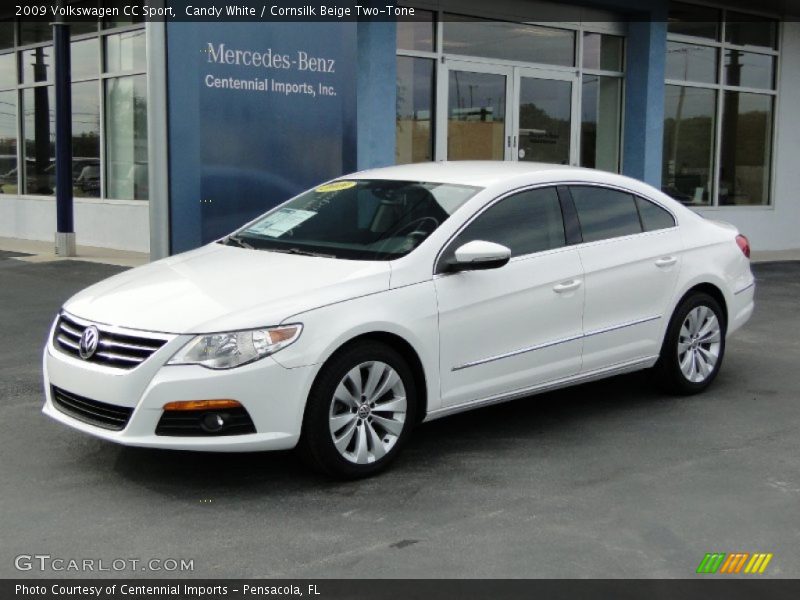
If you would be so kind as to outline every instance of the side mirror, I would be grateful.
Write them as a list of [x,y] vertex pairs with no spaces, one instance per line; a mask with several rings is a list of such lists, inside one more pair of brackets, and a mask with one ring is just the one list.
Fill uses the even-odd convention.
[[479,240],[475,240],[464,244],[456,249],[454,260],[450,260],[449,271],[483,270],[499,268],[508,263],[511,257],[511,250],[505,246],[491,242]]

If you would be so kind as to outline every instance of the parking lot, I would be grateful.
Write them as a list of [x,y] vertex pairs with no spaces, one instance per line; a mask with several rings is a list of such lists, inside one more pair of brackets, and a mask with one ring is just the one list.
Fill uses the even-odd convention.
[[[51,320],[62,302],[80,288],[116,272],[120,268],[77,261],[26,263],[0,252],[0,394],[4,409],[0,423],[0,503],[0,577],[115,575],[219,577],[680,577],[691,577],[706,552],[767,552],[775,554],[764,577],[800,577],[800,263],[766,263],[754,266],[758,281],[756,313],[750,323],[730,340],[721,375],[707,394],[688,398],[670,397],[652,388],[645,373],[628,375],[471,412],[421,426],[391,471],[375,479],[349,483],[330,482],[308,471],[293,453],[215,455],[122,448],[72,431],[42,416],[40,356]],[[14,556],[44,554],[67,559],[192,559],[194,571],[169,573],[134,570],[100,573],[16,571]]]

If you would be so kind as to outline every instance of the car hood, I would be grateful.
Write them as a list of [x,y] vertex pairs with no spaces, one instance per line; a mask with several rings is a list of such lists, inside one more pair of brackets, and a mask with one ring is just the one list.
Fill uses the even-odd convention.
[[124,272],[87,288],[70,299],[63,308],[71,314],[94,322],[145,330],[172,333],[201,333],[251,328],[279,324],[292,315],[325,305],[389,289],[391,268],[387,262],[345,260],[252,250],[214,243],[198,249]]

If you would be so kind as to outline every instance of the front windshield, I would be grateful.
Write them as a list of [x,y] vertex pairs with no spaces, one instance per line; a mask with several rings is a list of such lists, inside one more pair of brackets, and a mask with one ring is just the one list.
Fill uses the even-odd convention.
[[448,184],[385,180],[337,180],[308,191],[270,212],[222,241],[224,243],[262,250],[317,255],[359,260],[393,260],[411,252],[452,214],[480,189],[474,187]]

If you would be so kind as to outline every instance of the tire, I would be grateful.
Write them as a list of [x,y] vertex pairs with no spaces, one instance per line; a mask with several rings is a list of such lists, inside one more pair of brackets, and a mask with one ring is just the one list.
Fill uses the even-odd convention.
[[412,372],[405,359],[390,346],[376,341],[363,341],[343,348],[324,365],[317,378],[308,397],[299,447],[306,460],[319,471],[338,479],[356,479],[374,475],[386,469],[402,449],[415,423],[418,396]]
[[686,395],[696,394],[703,391],[714,381],[721,367],[725,350],[726,324],[724,313],[716,299],[706,293],[696,292],[686,297],[676,309],[670,321],[662,347],[659,359],[654,368],[662,387],[671,392]]

